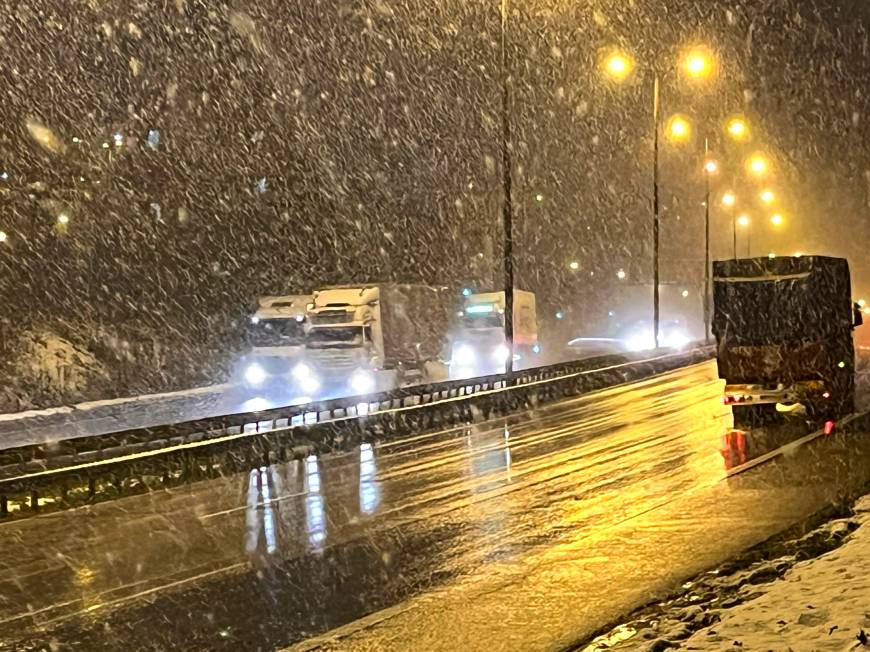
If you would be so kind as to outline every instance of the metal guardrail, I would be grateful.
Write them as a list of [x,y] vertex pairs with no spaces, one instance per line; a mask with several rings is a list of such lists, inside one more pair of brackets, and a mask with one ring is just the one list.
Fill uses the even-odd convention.
[[72,505],[96,499],[98,494],[116,495],[155,486],[164,486],[276,462],[356,444],[367,439],[383,439],[425,429],[475,421],[479,417],[488,418],[696,363],[713,357],[711,347],[631,361],[615,356],[563,363],[501,375],[402,388],[372,396],[338,398],[306,404],[223,416],[9,449],[0,452],[0,518],[14,511],[32,513],[47,505]]

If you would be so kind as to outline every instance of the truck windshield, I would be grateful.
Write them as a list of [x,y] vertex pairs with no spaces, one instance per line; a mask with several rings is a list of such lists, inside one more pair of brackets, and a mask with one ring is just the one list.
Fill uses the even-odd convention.
[[496,312],[491,313],[475,314],[465,314],[462,320],[463,327],[467,329],[478,329],[503,328],[503,315]]
[[277,319],[261,319],[258,323],[250,325],[249,340],[252,346],[261,347],[302,345],[304,341],[304,329],[303,322],[298,321],[294,318],[279,318]]
[[307,339],[308,344],[316,347],[333,346],[361,346],[364,342],[364,328],[354,326],[352,327],[328,328],[313,328],[309,333]]

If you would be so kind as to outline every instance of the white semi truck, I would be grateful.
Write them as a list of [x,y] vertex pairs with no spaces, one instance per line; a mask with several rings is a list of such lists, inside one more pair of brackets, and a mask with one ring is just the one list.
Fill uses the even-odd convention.
[[309,312],[304,361],[295,367],[294,372],[297,382],[316,388],[319,397],[363,395],[406,385],[446,380],[446,366],[441,361],[444,355],[450,316],[456,308],[450,305],[450,294],[446,288],[421,285],[381,283],[367,285],[324,288],[315,292]]
[[[456,379],[499,374],[504,373],[510,352],[506,343],[504,331],[505,321],[505,292],[476,293],[465,297],[459,316],[459,322],[452,335],[450,363],[450,377]],[[535,295],[531,292],[514,289],[513,322],[513,354],[515,368],[532,366],[541,349],[538,339],[538,328]]]
[[246,330],[247,341],[250,348],[242,360],[236,376],[247,389],[268,390],[290,389],[296,384],[293,370],[302,360],[305,350],[305,331],[307,319],[307,308],[312,300],[312,295],[287,295],[283,296],[268,296],[260,299],[258,308],[249,318]]

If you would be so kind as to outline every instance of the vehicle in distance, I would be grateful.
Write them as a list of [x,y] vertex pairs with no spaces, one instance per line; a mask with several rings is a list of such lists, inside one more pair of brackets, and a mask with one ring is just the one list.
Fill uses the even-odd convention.
[[331,396],[353,396],[388,390],[398,386],[440,381],[446,379],[446,367],[440,362],[445,346],[451,311],[450,294],[446,288],[423,285],[381,283],[377,284],[325,288],[315,292],[308,315],[308,328],[305,341],[305,361],[295,367],[296,380],[308,395]]
[[[505,339],[505,292],[474,293],[466,297],[458,314],[459,320],[451,339],[450,378],[466,378],[504,373],[510,352]],[[535,297],[534,293],[521,290],[513,290],[513,346],[514,362],[526,367],[541,351],[538,335],[538,328]]]
[[[861,323],[861,314],[852,303],[849,268],[846,259],[818,256],[800,256],[716,261],[714,265],[714,312],[712,326],[718,348],[719,374],[726,382],[725,401],[736,406],[778,406],[779,411],[788,411],[801,405],[811,416],[832,416],[853,411],[855,391],[853,329]],[[740,418],[741,411],[735,409],[735,418]]]
[[307,305],[312,301],[311,295],[288,295],[284,296],[268,296],[260,299],[258,308],[250,317],[246,326],[246,337],[249,348],[242,360],[237,375],[244,386],[250,389],[282,389],[292,385],[294,368],[302,359],[304,352]]

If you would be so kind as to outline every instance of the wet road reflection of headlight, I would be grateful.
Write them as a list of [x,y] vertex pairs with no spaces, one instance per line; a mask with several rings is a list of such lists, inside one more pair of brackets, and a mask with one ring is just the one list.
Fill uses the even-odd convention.
[[463,367],[469,367],[475,364],[476,358],[476,354],[473,348],[468,345],[464,344],[458,346],[453,349],[452,362],[456,365]]
[[349,382],[352,391],[358,394],[364,394],[373,391],[375,387],[375,380],[373,376],[370,372],[358,370],[351,374]]
[[256,363],[252,363],[246,367],[244,374],[244,378],[247,383],[253,386],[261,385],[266,379],[267,375],[263,367]]

